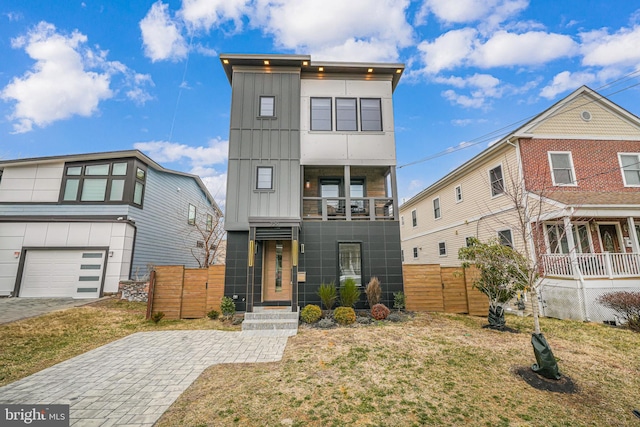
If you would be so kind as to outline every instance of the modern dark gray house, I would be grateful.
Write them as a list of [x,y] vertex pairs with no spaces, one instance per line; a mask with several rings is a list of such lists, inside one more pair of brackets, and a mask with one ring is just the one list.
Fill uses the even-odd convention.
[[[321,303],[317,294],[320,284],[332,282],[339,286],[349,277],[364,288],[374,275],[382,282],[384,304],[392,305],[393,293],[403,289],[396,172],[396,157],[392,95],[404,70],[404,64],[372,63],[318,62],[305,55],[270,55],[222,54],[220,59],[232,88],[225,228],[227,232],[225,295],[235,298],[238,310],[250,312],[261,306],[291,306],[294,311],[299,306]],[[359,307],[365,307],[364,293]]]
[[222,213],[199,177],[166,169],[138,150],[21,159],[0,161],[0,296],[93,298],[117,291],[119,281],[145,277],[152,266],[178,264],[198,268],[198,263],[193,254],[202,246],[202,233],[196,232],[199,226],[214,225]]

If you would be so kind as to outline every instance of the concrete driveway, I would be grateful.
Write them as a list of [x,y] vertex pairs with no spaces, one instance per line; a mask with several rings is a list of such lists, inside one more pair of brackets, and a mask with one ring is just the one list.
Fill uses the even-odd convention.
[[55,311],[89,304],[99,299],[82,299],[60,298],[0,298],[0,324],[7,323],[44,314]]
[[[151,427],[188,386],[209,366],[222,363],[243,363],[272,362],[281,360],[288,338],[268,331],[262,335],[255,331],[251,334],[210,330],[193,331],[164,331],[136,333],[66,361],[16,382],[0,388],[0,404],[70,404],[70,426],[124,426]],[[241,381],[242,375],[239,370],[237,379]]]

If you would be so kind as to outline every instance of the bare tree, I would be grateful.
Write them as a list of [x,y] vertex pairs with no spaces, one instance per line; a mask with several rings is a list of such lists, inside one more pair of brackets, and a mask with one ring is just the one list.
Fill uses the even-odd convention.
[[[219,258],[224,251],[224,242],[226,234],[222,214],[219,210],[203,200],[196,205],[188,203],[186,215],[187,221],[184,232],[183,239],[186,248],[197,262],[200,268],[207,268],[212,265],[220,263]],[[184,213],[181,213],[179,217],[184,218]]]

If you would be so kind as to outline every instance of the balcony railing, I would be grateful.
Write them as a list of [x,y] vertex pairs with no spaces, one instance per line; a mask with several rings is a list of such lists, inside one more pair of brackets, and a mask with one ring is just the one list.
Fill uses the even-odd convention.
[[345,197],[334,197],[330,198],[312,197],[303,197],[303,219],[310,220],[322,220],[326,221],[331,220],[392,220],[396,219],[393,211],[393,198],[380,198],[372,197],[366,198],[350,197],[350,205],[347,209],[347,202]]
[[544,274],[549,276],[570,277],[579,277],[580,273],[584,278],[616,278],[635,277],[640,276],[640,254],[636,253],[607,253],[589,254],[580,254],[576,255],[577,261],[576,267],[579,271],[574,271],[570,255],[562,254],[547,254],[542,256],[542,263]]

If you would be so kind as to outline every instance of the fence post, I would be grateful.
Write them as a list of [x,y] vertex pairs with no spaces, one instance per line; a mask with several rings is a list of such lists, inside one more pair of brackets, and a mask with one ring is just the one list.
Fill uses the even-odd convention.
[[148,298],[146,315],[146,319],[149,320],[151,317],[152,312],[153,308],[153,302],[155,283],[155,279],[156,273],[155,269],[151,271],[149,279],[149,285]]

